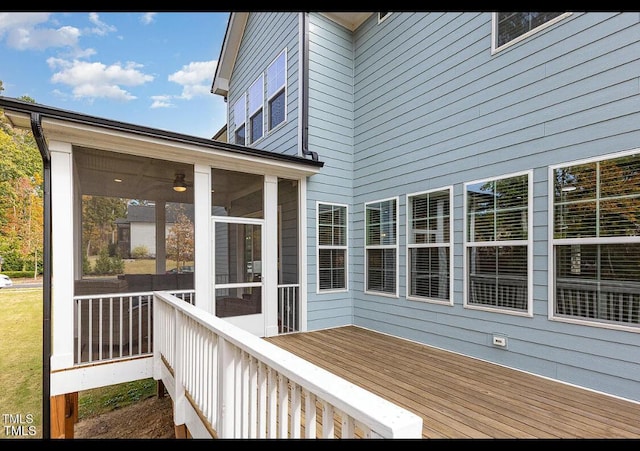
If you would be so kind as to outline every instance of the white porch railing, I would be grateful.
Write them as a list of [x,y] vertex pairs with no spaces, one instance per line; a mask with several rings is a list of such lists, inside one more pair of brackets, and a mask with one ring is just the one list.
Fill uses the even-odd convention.
[[153,317],[154,355],[154,377],[164,383],[174,402],[174,420],[177,425],[185,424],[194,438],[356,438],[422,438],[422,421],[420,417],[223,320],[181,301],[167,292],[155,292]]
[[[152,353],[152,308],[153,292],[139,292],[137,293],[116,293],[78,296],[74,297],[74,313],[75,353],[74,360],[76,364],[92,363],[98,361],[133,357]],[[195,296],[195,290],[177,290],[170,292],[187,303],[194,304]]]

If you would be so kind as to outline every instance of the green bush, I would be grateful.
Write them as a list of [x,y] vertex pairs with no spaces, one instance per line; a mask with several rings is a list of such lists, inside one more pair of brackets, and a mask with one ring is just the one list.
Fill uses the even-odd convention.
[[137,259],[146,258],[149,256],[149,252],[147,246],[143,245],[139,245],[139,246],[134,247],[131,252],[131,256],[133,259]]

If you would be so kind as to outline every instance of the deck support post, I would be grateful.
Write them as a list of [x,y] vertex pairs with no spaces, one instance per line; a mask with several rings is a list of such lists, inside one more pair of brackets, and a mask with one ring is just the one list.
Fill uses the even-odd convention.
[[50,423],[51,429],[50,434],[50,438],[69,439],[74,438],[74,426],[78,419],[78,392],[64,394],[50,397]]

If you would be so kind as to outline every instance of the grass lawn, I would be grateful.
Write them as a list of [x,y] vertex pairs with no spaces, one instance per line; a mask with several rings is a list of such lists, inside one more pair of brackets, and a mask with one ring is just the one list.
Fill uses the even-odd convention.
[[[42,344],[43,288],[13,289],[0,289],[0,387],[0,438],[42,438]],[[156,391],[156,383],[152,378],[139,381],[79,392],[79,418],[83,419],[107,412],[155,395]]]

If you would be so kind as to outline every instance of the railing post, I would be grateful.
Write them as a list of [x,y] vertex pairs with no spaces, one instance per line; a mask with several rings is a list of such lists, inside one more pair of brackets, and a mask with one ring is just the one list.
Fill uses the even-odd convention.
[[219,357],[220,367],[219,372],[220,376],[218,388],[220,401],[219,408],[220,429],[221,433],[220,438],[228,439],[235,438],[235,396],[234,379],[235,375],[234,362],[234,357],[235,351],[234,346],[224,339],[220,339],[220,359]]
[[175,316],[175,334],[174,363],[175,385],[174,406],[174,422],[177,426],[186,423],[186,414],[185,412],[187,400],[185,395],[184,378],[185,374],[184,367],[184,362],[185,358],[184,353],[186,352],[184,344],[185,339],[183,319],[182,313],[174,307],[173,312]]

